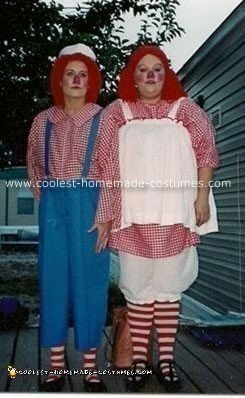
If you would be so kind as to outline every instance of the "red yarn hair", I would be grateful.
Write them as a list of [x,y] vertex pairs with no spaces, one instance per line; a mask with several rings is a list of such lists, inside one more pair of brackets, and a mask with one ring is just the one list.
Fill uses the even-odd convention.
[[63,77],[67,64],[71,61],[82,61],[87,66],[88,72],[88,85],[85,102],[88,103],[90,102],[95,103],[97,100],[102,84],[102,77],[98,67],[96,63],[90,58],[82,54],[78,53],[77,54],[65,55],[58,57],[55,61],[52,66],[50,77],[50,81],[51,91],[53,99],[55,105],[60,106],[64,106],[64,97],[62,89],[60,83]]
[[153,45],[143,45],[139,47],[132,53],[126,66],[122,71],[120,75],[118,90],[119,97],[126,101],[131,102],[136,102],[138,98],[137,91],[135,85],[134,78],[134,74],[136,67],[139,62],[145,55],[150,54],[160,59],[163,64],[165,71],[165,80],[164,84],[161,99],[173,101],[181,97],[186,97],[187,95],[178,79],[177,75],[170,69],[168,59],[164,52],[157,46]]

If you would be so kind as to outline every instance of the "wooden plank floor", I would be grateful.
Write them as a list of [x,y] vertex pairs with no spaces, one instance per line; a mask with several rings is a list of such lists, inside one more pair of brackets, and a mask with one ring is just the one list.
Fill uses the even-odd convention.
[[[195,393],[214,394],[229,394],[234,393],[245,394],[245,349],[236,350],[216,348],[209,348],[204,346],[199,343],[182,327],[178,334],[176,349],[176,361],[178,370],[183,382],[180,393],[187,394]],[[37,370],[38,369],[49,370],[49,349],[39,349],[38,338],[38,329],[22,329],[16,332],[0,332],[0,392],[38,392],[38,387],[41,381],[45,376],[28,374],[24,375],[17,374],[14,379],[10,379],[7,370],[8,365],[10,365],[18,370],[31,369]],[[68,342],[66,352],[66,363],[67,369],[81,369],[81,353],[74,350],[73,341],[73,330],[70,328]],[[124,387],[125,375],[102,375],[109,392],[113,393],[120,392],[125,392]],[[78,375],[67,375],[64,392],[84,392],[82,376]],[[153,373],[142,392],[147,393],[164,393],[163,388],[159,384],[154,373]],[[104,332],[103,340],[98,355],[98,363],[101,370],[108,369],[104,353],[109,331],[107,327]],[[156,344],[154,344],[153,351],[153,364],[156,365],[157,359],[157,353]]]

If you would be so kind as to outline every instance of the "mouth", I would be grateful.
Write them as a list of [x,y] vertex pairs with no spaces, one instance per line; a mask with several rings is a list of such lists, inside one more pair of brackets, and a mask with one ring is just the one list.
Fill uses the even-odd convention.
[[80,89],[81,87],[77,85],[75,85],[70,88],[74,89]]
[[146,83],[147,84],[153,85],[151,84],[155,84],[157,83],[153,80],[147,80]]

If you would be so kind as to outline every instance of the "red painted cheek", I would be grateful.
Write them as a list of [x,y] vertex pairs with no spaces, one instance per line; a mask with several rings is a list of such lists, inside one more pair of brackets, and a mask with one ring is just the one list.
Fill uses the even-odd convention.
[[87,86],[87,80],[82,78],[80,81],[80,87],[83,88]]
[[135,82],[136,83],[141,83],[145,81],[145,75],[141,72],[135,72],[134,78]]
[[156,82],[159,83],[164,81],[165,75],[164,73],[158,72],[160,73],[156,73]]

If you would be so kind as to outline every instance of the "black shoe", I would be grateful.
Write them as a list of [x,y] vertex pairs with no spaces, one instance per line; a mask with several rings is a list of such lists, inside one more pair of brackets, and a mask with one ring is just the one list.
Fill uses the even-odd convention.
[[[132,375],[127,377],[126,380],[126,392],[137,392],[141,390],[145,385],[146,382],[150,375],[147,371],[151,370],[151,366],[147,361],[141,360],[137,360],[139,361],[134,361],[130,369],[133,373]],[[139,364],[143,364],[146,366],[145,367],[141,369],[146,371],[142,374],[138,373],[137,375],[137,365]]]
[[60,376],[62,377],[57,377],[57,379],[49,382],[45,381],[40,385],[39,390],[41,392],[60,392],[62,389],[65,383],[65,376]]
[[[175,369],[174,362],[172,361],[165,361],[163,360],[158,362],[158,368],[156,374],[157,378],[161,385],[165,388],[167,392],[176,392],[180,390],[181,386],[181,381],[177,374]],[[169,366],[169,373],[163,374],[161,368],[162,363],[163,364],[168,364]]]
[[101,382],[91,382],[84,379],[84,384],[85,390],[86,392],[95,393],[100,393],[107,392],[107,390],[106,386],[102,380],[99,381]]

